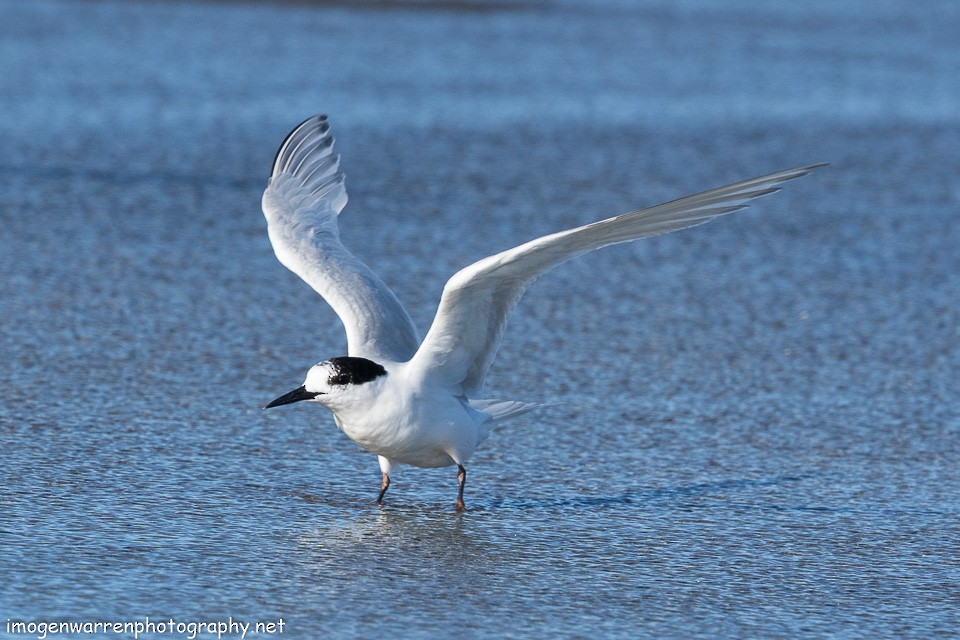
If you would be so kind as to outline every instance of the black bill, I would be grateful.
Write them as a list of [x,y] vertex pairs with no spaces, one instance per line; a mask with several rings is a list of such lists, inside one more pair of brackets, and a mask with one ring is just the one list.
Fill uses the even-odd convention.
[[300,387],[281,396],[275,399],[264,406],[263,409],[267,409],[296,402],[301,401],[314,399],[320,393],[307,391],[304,386],[300,386]]

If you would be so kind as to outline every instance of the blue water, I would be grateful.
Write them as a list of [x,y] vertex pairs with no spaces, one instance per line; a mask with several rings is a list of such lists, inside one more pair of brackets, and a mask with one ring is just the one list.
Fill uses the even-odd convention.
[[[6,621],[285,620],[284,637],[395,637],[922,638],[956,636],[960,627],[960,6],[953,2],[646,2],[210,4],[40,1],[0,3],[0,637],[19,638]],[[340,221],[344,240],[394,288],[423,332],[448,275],[471,261],[535,236],[806,161],[833,163],[745,212],[700,228],[590,255],[550,273],[529,292],[515,313],[488,382],[488,395],[550,404],[499,429],[471,460],[465,515],[453,513],[456,479],[451,470],[401,470],[382,510],[372,504],[380,481],[376,459],[348,441],[317,406],[261,412],[261,404],[297,385],[310,364],[345,351],[344,330],[324,302],[274,260],[258,201],[277,145],[292,125],[318,110],[332,115],[352,199]]]

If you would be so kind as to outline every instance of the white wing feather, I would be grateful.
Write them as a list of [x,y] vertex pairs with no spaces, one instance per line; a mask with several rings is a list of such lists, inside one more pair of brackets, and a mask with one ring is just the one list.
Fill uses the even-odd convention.
[[778,184],[805,175],[825,163],[803,166],[740,182],[555,234],[545,236],[479,261],[457,272],[445,286],[436,316],[429,331],[411,363],[414,370],[440,384],[459,387],[468,397],[480,393],[488,370],[495,356],[508,316],[526,289],[544,272],[572,258],[602,247],[661,234],[701,224],[745,207],[748,201],[778,191]]
[[317,115],[306,120],[290,133],[277,152],[271,177],[262,198],[262,208],[268,223],[269,238],[279,261],[311,286],[330,304],[345,326],[348,342],[348,355],[380,360],[407,361],[413,356],[420,341],[411,319],[394,294],[368,267],[350,253],[340,242],[337,217],[347,202],[344,175],[339,169],[339,155],[333,153],[333,139],[324,115]]

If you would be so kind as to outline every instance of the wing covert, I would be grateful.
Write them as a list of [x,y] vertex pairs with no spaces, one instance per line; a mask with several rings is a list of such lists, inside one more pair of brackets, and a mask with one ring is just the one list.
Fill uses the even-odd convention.
[[795,168],[740,182],[572,229],[545,236],[481,260],[457,272],[445,285],[435,319],[412,363],[418,371],[440,383],[459,387],[469,396],[476,396],[481,390],[488,370],[493,360],[509,315],[526,289],[541,275],[553,267],[582,254],[606,246],[653,236],[705,223],[717,217],[746,207],[749,200],[777,192],[781,183],[803,176],[826,162]]

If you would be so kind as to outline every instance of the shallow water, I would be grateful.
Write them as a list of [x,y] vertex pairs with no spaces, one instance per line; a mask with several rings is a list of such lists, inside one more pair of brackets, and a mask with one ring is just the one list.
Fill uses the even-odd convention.
[[[954,3],[908,4],[697,2],[414,5],[410,7],[36,2],[0,2],[0,239],[0,449],[0,637],[8,620],[284,620],[286,637],[430,637],[453,632],[469,637],[929,637],[955,634],[960,622],[960,251],[960,13]],[[344,352],[343,328],[322,301],[275,261],[258,203],[275,148],[292,125],[319,109],[332,114],[352,199],[341,220],[344,240],[393,286],[423,332],[447,277],[462,265],[532,237],[764,172],[813,161],[834,163],[736,216],[693,230],[591,255],[550,273],[529,292],[514,315],[487,385],[488,394],[550,404],[499,429],[471,460],[467,514],[453,513],[456,481],[452,470],[400,470],[383,509],[371,505],[380,480],[376,460],[345,439],[319,407],[258,408],[298,383],[311,363]]]

